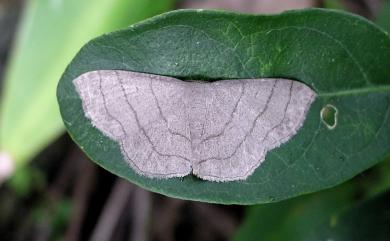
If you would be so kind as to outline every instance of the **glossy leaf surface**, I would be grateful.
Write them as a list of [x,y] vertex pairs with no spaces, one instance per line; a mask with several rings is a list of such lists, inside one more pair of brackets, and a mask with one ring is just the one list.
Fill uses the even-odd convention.
[[[330,187],[345,181],[382,160],[390,153],[390,121],[390,37],[373,24],[358,16],[336,11],[312,9],[287,12],[277,15],[259,16],[213,11],[183,10],[164,14],[126,29],[96,38],[84,46],[68,67],[58,85],[57,94],[63,120],[70,134],[91,159],[110,171],[152,191],[179,198],[221,203],[253,204],[280,200]],[[118,145],[93,127],[83,112],[80,99],[71,81],[85,72],[103,69],[117,69],[171,76],[185,80],[193,79],[210,81],[224,79],[279,77],[298,80],[310,86],[318,95],[310,109],[303,127],[294,138],[268,154],[264,163],[247,180],[221,183],[200,180],[192,176],[164,180],[152,179],[137,175],[124,161]],[[321,110],[327,106],[334,108],[334,128],[329,128],[321,118]]]

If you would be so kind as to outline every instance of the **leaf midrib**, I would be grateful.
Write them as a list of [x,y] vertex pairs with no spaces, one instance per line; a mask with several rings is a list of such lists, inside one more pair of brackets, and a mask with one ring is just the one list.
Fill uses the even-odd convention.
[[380,86],[375,86],[363,88],[343,90],[334,92],[328,92],[320,93],[319,92],[318,97],[330,97],[343,96],[356,95],[370,93],[390,92],[390,85],[378,85]]

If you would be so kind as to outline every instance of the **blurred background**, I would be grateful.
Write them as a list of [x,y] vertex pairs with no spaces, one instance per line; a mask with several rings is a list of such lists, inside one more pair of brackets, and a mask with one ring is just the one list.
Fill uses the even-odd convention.
[[[65,132],[58,110],[55,94],[56,85],[66,67],[82,45],[94,37],[129,25],[160,13],[179,8],[211,8],[253,13],[277,13],[285,10],[311,7],[334,8],[352,12],[364,16],[390,31],[390,3],[383,0],[213,0],[20,0],[0,0],[0,240],[97,240],[101,241],[118,240],[140,241],[145,240],[165,241],[184,240],[291,240],[291,233],[304,233],[305,227],[316,220],[331,218],[329,214],[382,191],[390,187],[390,162],[386,161],[337,188],[274,204],[259,205],[251,207],[218,205],[173,199],[146,191],[113,175],[88,160]],[[266,226],[271,217],[272,235],[260,229],[255,232],[258,226]],[[296,226],[295,218],[301,218],[300,227]]]

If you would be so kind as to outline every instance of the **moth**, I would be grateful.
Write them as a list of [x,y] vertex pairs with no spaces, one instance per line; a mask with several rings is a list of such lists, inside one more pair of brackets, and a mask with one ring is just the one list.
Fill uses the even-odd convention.
[[181,177],[192,174],[204,180],[221,182],[247,179],[265,159],[267,152],[286,142],[296,134],[303,124],[311,104],[315,98],[315,92],[303,83],[287,79],[270,78],[262,79],[238,79],[209,82],[195,81],[185,81],[165,76],[121,70],[99,70],[84,73],[72,81],[80,97],[85,115],[97,129],[119,144],[124,159],[138,174],[153,178],[166,178]]

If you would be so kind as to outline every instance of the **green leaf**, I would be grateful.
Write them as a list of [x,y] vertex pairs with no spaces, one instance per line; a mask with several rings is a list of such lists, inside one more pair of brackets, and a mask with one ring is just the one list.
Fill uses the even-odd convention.
[[247,209],[247,214],[245,219],[235,234],[232,240],[237,241],[243,240],[248,241],[278,241],[289,240],[300,241],[305,240],[308,235],[314,229],[326,222],[332,223],[334,215],[353,203],[353,199],[356,187],[348,183],[337,188],[276,203],[252,206]]
[[259,241],[272,241],[293,240],[297,241],[336,240],[350,241],[369,240],[373,241],[388,240],[390,233],[388,228],[390,224],[390,209],[388,204],[390,200],[390,191],[383,193],[360,204],[356,205],[356,200],[357,188],[353,183],[349,182],[348,184],[337,188],[277,203],[263,205],[259,205],[249,208],[247,217],[236,233],[232,240]]
[[39,0],[28,1],[5,78],[5,85],[0,107],[0,151],[7,152],[19,167],[34,156],[55,138],[64,131],[56,102],[55,91],[58,80],[68,64],[77,52],[88,40],[105,32],[121,28],[166,10],[172,5],[173,0],[154,1],[150,0],[61,0],[55,1]]
[[335,9],[344,10],[345,8],[341,0],[324,0],[323,3],[323,7],[326,8]]
[[388,205],[390,201],[390,191],[389,191],[377,197],[363,203],[355,207],[340,213],[332,217],[331,221],[327,223],[323,223],[316,229],[310,235],[306,240],[327,240],[360,241],[370,240],[375,241],[385,241],[389,239],[390,235],[390,206]]
[[[193,10],[175,11],[156,17],[132,27],[97,38],[85,45],[69,65],[58,85],[57,94],[63,120],[71,136],[91,159],[108,170],[147,189],[173,197],[210,202],[248,204],[276,201],[334,186],[345,181],[382,160],[390,154],[390,124],[389,120],[390,104],[390,37],[376,26],[361,17],[332,10],[311,9],[286,12],[279,15],[256,16],[214,11],[199,11]],[[79,97],[72,83],[73,79],[85,72],[102,69],[117,69],[151,73],[176,77],[184,80],[193,79],[211,80],[240,78],[281,77],[299,80],[312,87],[319,95],[311,107],[303,127],[289,142],[269,152],[264,163],[247,180],[221,183],[200,180],[192,176],[164,180],[152,179],[137,175],[124,161],[118,145],[93,127],[84,114]],[[335,108],[335,128],[330,130],[321,119],[320,112],[327,104]]]
[[376,20],[376,23],[388,32],[390,32],[390,1],[386,1],[381,8],[379,12],[378,16]]

